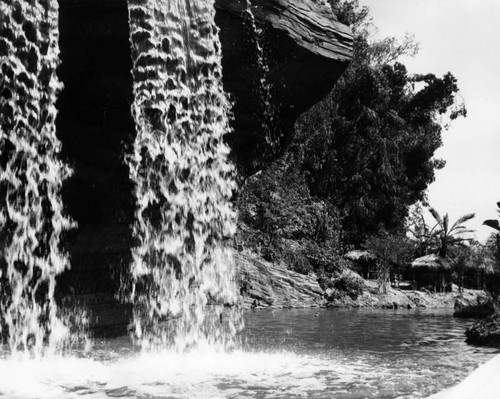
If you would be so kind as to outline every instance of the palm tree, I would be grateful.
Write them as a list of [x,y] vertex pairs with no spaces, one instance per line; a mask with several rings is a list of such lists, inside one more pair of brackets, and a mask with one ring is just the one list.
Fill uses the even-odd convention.
[[[495,219],[491,219],[489,220],[485,220],[482,225],[486,225],[500,232],[500,224],[499,220]],[[497,233],[497,257],[500,257],[500,233]],[[498,211],[500,214],[500,202],[497,202]]]
[[448,213],[442,217],[432,206],[429,211],[436,221],[436,225],[430,230],[428,239],[431,241],[437,238],[439,247],[438,251],[438,255],[444,259],[447,258],[449,247],[456,246],[464,246],[466,242],[470,241],[471,237],[464,237],[464,234],[472,233],[474,231],[465,227],[464,224],[475,217],[475,213],[466,214],[457,219],[452,225],[450,222]]
[[[500,265],[500,224],[499,220],[495,219],[491,219],[489,220],[485,220],[482,225],[486,225],[494,229],[498,232],[496,235],[496,250],[494,253],[494,255],[496,259],[497,267]],[[497,202],[497,207],[498,207],[497,211],[498,211],[500,215],[500,202]]]
[[[491,220],[491,219],[483,222],[483,225],[486,225],[498,231],[500,231],[500,224],[499,220],[494,220],[496,219]],[[497,202],[498,211],[500,214],[500,202]]]

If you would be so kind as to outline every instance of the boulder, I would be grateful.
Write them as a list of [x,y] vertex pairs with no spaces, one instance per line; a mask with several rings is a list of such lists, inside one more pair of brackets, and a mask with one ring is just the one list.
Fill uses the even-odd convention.
[[496,313],[480,321],[467,330],[465,334],[467,338],[466,337],[466,342],[470,344],[482,345],[500,347],[500,314]]
[[238,253],[235,258],[238,271],[240,292],[243,307],[248,308],[292,308],[319,307],[323,305],[323,291],[319,285],[315,276],[311,275],[303,275],[286,269],[284,265],[270,263],[265,261],[254,255]]
[[461,318],[483,318],[492,315],[495,311],[493,302],[490,297],[478,295],[476,298],[472,298],[458,297],[455,302],[454,307],[454,316]]

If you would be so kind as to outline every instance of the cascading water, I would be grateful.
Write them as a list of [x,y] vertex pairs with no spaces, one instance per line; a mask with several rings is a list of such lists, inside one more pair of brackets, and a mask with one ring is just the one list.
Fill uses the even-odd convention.
[[[172,347],[183,350],[203,341],[213,344],[228,344],[238,327],[240,319],[236,310],[227,317],[222,317],[223,305],[236,303],[235,269],[230,250],[224,247],[224,240],[231,237],[235,230],[235,215],[230,199],[235,188],[234,169],[228,159],[229,149],[222,139],[227,130],[230,105],[222,88],[221,48],[214,19],[214,0],[128,0],[135,100],[132,109],[137,131],[133,152],[127,160],[135,187],[136,207],[134,233],[137,244],[133,250],[131,299],[135,309],[135,334],[146,347]],[[208,318],[205,309],[208,303],[214,305]]]
[[275,116],[275,108],[272,102],[272,87],[268,80],[269,71],[269,66],[265,57],[263,43],[263,31],[258,25],[252,6],[251,0],[246,0],[246,12],[249,18],[250,26],[252,30],[254,43],[257,68],[260,75],[259,84],[256,91],[260,101],[261,108],[260,112],[261,116],[261,124],[265,139],[266,147],[265,151],[273,151],[273,149],[278,143],[278,139],[275,135],[272,129]]
[[27,351],[36,355],[54,350],[63,338],[65,327],[58,317],[54,296],[55,280],[57,275],[69,267],[68,257],[60,248],[61,233],[73,227],[72,221],[64,215],[60,193],[63,180],[70,175],[70,170],[59,158],[61,145],[55,134],[56,100],[61,87],[56,75],[56,69],[59,64],[58,31],[58,4],[56,0],[13,1],[0,0],[0,277],[0,331],[3,339],[7,340],[11,351]]

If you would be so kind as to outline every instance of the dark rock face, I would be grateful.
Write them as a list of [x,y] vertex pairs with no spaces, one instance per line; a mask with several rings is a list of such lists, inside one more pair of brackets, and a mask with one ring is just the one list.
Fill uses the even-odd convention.
[[466,342],[470,344],[482,345],[500,347],[500,314],[498,313],[485,318],[487,319],[482,320],[466,331]]
[[[78,229],[67,236],[72,269],[59,278],[59,293],[63,295],[73,292],[79,294],[102,293],[115,294],[119,288],[120,276],[128,268],[132,243],[131,224],[133,220],[134,206],[131,194],[132,186],[124,160],[135,134],[135,127],[129,111],[132,101],[132,85],[127,4],[125,0],[60,0],[60,46],[62,63],[57,73],[65,86],[58,100],[57,133],[63,144],[63,157],[73,168],[76,174],[64,185],[63,200],[68,214],[79,223]],[[329,10],[311,0],[252,0],[256,23],[262,30],[261,41],[265,60],[269,69],[265,76],[270,88],[271,102],[275,108],[270,129],[279,139],[274,148],[268,149],[261,119],[265,108],[257,90],[263,76],[256,64],[254,32],[245,9],[246,0],[216,0],[216,21],[221,30],[221,39],[223,50],[224,86],[235,102],[233,127],[235,131],[228,138],[241,173],[248,174],[281,152],[291,138],[294,123],[299,114],[321,99],[333,86],[347,65],[351,56],[352,36],[347,27],[338,23]]]
[[[254,32],[248,12],[246,0],[216,0],[217,15],[216,21],[221,30],[221,39],[223,51],[224,88],[234,97],[234,132],[229,138],[240,171],[244,174],[249,174],[260,168],[266,162],[281,154],[293,136],[294,123],[298,116],[327,95],[347,66],[352,56],[352,35],[349,28],[339,23],[329,8],[311,0],[251,0],[252,10],[257,28],[263,31],[260,35]],[[264,126],[268,107],[258,90],[262,79],[269,87],[272,120],[266,135]],[[263,49],[263,62],[268,70],[267,74],[258,68],[257,44]]]
[[127,144],[132,142],[136,130],[129,112],[132,99],[131,57],[128,36],[128,14],[126,2],[86,2],[60,1],[60,35],[61,63],[58,74],[65,87],[59,97],[58,105],[57,133],[63,144],[63,157],[74,168],[74,176],[67,181],[63,190],[63,200],[67,211],[78,224],[78,228],[68,236],[72,270],[60,277],[58,292],[64,295],[69,290],[82,294],[99,292],[116,293],[120,282],[116,275],[129,264],[131,240],[130,222],[133,218],[134,205],[131,194],[132,186],[124,160]]

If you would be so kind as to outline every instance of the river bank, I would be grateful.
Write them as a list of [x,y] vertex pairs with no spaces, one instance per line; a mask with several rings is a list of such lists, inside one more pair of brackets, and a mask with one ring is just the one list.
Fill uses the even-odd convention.
[[[457,287],[451,292],[437,293],[427,291],[413,290],[407,285],[403,285],[399,288],[388,287],[385,294],[379,293],[378,285],[376,280],[365,280],[354,272],[348,271],[344,272],[352,279],[357,280],[358,287],[362,287],[359,295],[355,296],[350,293],[329,288],[323,289],[318,282],[318,278],[315,274],[303,275],[289,270],[283,265],[267,262],[252,254],[237,253],[236,258],[236,264],[238,269],[241,304],[242,308],[299,308],[318,307],[351,308],[414,309],[418,308],[437,309],[453,309],[456,301],[460,296]],[[465,289],[462,295],[464,302],[475,303],[485,296],[484,291]]]

